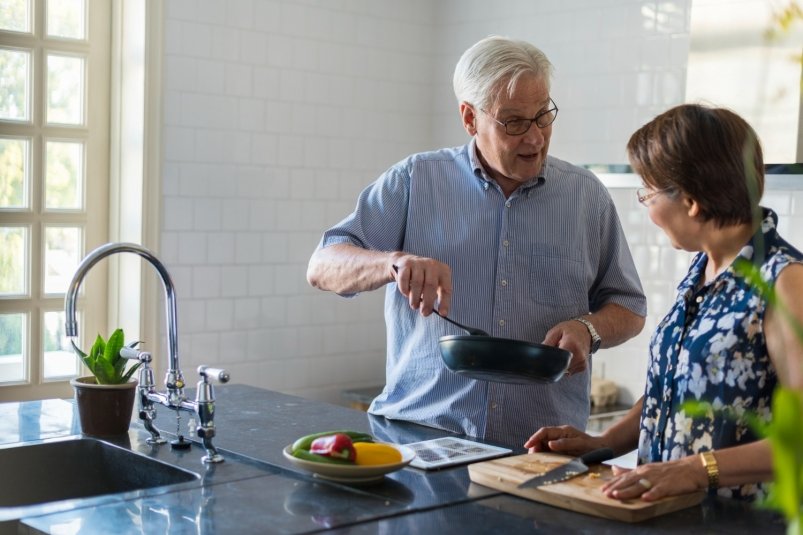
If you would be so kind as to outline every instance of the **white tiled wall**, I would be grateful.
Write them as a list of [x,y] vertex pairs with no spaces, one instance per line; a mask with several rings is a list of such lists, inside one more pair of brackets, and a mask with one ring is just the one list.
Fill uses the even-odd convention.
[[[339,403],[341,389],[383,383],[385,342],[381,291],[346,299],[310,289],[305,280],[306,263],[323,230],[350,211],[360,190],[390,165],[413,152],[466,142],[451,89],[452,67],[466,46],[491,33],[526,38],[544,49],[556,66],[553,94],[560,107],[551,149],[556,156],[578,163],[624,162],[624,145],[631,132],[660,111],[683,100],[690,0],[672,1],[612,0],[405,0],[171,0],[165,4],[163,212],[161,254],[177,284],[181,360],[187,373],[200,363],[226,366],[235,381]],[[651,226],[630,188],[612,190],[650,300],[648,327],[639,338],[597,357],[597,371],[622,383],[624,400],[632,400],[641,391],[646,341],[660,311],[666,310],[689,257],[670,248],[662,234]],[[803,194],[775,191],[769,200],[783,215],[782,229],[802,228]]]

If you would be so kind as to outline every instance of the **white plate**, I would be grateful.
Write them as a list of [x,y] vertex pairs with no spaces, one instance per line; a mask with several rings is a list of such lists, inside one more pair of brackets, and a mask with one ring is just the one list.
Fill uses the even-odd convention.
[[386,444],[398,450],[402,456],[402,460],[397,463],[378,465],[356,465],[321,463],[297,458],[292,455],[292,445],[286,446],[283,451],[284,457],[295,466],[312,473],[319,478],[341,482],[352,483],[362,483],[379,481],[387,474],[398,470],[409,464],[416,456],[415,451],[406,446],[394,444]]

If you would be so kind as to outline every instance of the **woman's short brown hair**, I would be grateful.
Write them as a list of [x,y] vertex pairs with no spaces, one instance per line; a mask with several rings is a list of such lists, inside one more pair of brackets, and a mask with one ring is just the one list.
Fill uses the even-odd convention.
[[705,220],[713,220],[719,226],[751,222],[764,188],[764,168],[762,150],[757,135],[746,121],[730,110],[694,104],[683,104],[670,109],[643,126],[632,135],[627,146],[628,157],[634,170],[648,186],[656,190],[667,190],[685,194],[699,204],[701,217]]

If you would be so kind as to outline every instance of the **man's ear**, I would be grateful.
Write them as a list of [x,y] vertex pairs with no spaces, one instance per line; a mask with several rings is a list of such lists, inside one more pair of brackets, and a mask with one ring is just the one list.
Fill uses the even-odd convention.
[[465,101],[460,103],[460,112],[462,120],[462,123],[465,129],[470,136],[474,136],[477,132],[476,125],[476,116],[474,108]]

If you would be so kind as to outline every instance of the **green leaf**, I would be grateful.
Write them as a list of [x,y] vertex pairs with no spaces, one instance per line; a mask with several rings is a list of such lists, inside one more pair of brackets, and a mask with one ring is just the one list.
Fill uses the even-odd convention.
[[127,360],[120,356],[120,350],[125,346],[123,329],[117,329],[110,336],[108,342],[98,335],[88,355],[84,353],[72,342],[74,350],[94,376],[98,384],[120,384],[128,381],[136,370],[141,366],[138,362],[126,371]]
[[128,369],[128,371],[123,374],[121,383],[123,383],[128,382],[131,377],[135,371],[139,368],[142,363],[138,362],[132,366]]

